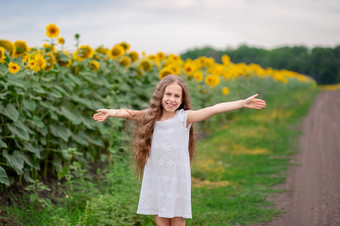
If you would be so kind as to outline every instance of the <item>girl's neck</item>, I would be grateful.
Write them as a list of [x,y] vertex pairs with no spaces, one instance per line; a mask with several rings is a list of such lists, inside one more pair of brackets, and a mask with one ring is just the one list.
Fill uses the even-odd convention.
[[160,121],[164,121],[174,117],[176,113],[176,111],[174,112],[169,112],[163,111],[161,117],[157,120]]

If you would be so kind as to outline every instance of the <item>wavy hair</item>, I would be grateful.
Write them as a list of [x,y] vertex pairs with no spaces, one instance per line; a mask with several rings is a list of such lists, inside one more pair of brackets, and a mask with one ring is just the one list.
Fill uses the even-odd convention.
[[[177,110],[181,109],[188,110],[192,109],[190,98],[187,87],[182,78],[178,76],[172,75],[168,75],[161,80],[157,85],[153,94],[151,98],[149,107],[145,110],[143,115],[141,119],[137,123],[137,127],[135,136],[134,141],[134,148],[133,159],[135,164],[136,170],[136,174],[141,180],[143,173],[144,167],[150,154],[151,144],[155,123],[162,115],[163,112],[162,101],[166,87],[171,84],[176,83],[182,87],[182,102],[180,106]],[[189,137],[189,149],[190,163],[194,159],[195,151],[195,144],[194,127],[193,124],[190,128]]]

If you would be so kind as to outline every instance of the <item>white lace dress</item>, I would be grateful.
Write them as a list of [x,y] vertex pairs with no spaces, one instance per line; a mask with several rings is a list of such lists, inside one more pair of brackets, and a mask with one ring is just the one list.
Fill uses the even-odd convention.
[[137,214],[155,215],[162,217],[171,218],[175,217],[192,218],[191,207],[191,176],[189,152],[188,148],[189,140],[189,131],[191,124],[187,128],[186,125],[188,111],[182,109],[176,111],[176,115],[172,118],[164,121],[157,121],[155,125],[152,141],[150,155],[145,166],[144,171]]

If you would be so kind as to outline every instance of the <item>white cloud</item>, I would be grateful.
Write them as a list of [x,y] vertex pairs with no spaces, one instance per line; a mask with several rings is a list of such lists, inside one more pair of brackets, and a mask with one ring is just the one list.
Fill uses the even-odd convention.
[[[60,28],[61,34],[66,40],[66,48],[74,48],[74,33],[80,33],[82,43],[96,47],[102,44],[109,48],[120,41],[128,41],[133,49],[150,53],[160,51],[180,53],[186,49],[198,46],[210,45],[219,48],[224,48],[228,46],[235,46],[241,43],[266,47],[270,47],[287,44],[324,45],[333,46],[340,43],[340,2],[333,0],[322,1],[310,0],[175,0],[170,1],[162,0],[134,0],[130,1],[117,1],[95,2],[83,1],[80,5],[63,2],[45,2],[41,4],[40,8],[36,5],[16,15],[5,13],[1,15],[12,23],[0,23],[1,38],[13,40],[24,39],[31,45],[41,45],[45,35],[45,26],[51,22],[56,23]],[[22,8],[29,2],[22,2]],[[47,12],[46,7],[54,9]],[[12,3],[5,3],[13,8]],[[1,21],[6,21],[1,17]]]

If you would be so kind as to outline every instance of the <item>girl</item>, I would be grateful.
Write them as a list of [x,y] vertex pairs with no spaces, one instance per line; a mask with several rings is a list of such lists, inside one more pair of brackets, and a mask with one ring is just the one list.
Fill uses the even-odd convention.
[[185,225],[185,218],[192,218],[191,209],[191,178],[190,163],[193,159],[195,151],[194,144],[194,132],[193,123],[204,120],[216,114],[243,108],[261,109],[265,107],[265,101],[256,98],[258,93],[244,100],[220,103],[213,106],[197,110],[191,110],[191,103],[187,87],[181,77],[172,75],[168,75],[158,83],[151,99],[149,108],[140,111],[125,109],[99,109],[93,118],[101,123],[109,117],[113,117],[131,119],[137,121],[137,127],[136,136],[134,144],[134,161],[136,165],[136,171],[140,178],[142,177],[142,183],[137,214],[155,215],[156,225]]

